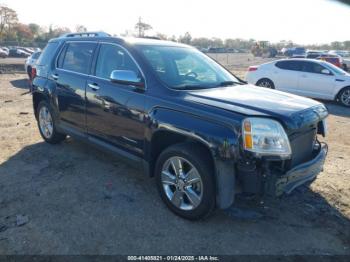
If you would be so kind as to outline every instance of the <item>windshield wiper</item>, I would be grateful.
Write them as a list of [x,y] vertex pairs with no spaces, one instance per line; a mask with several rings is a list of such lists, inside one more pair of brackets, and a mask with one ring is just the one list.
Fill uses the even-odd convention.
[[242,83],[234,81],[224,81],[220,83],[219,82],[218,86],[222,86],[222,87],[234,85],[238,84],[241,85]]
[[211,88],[210,86],[196,85],[183,85],[179,86],[175,86],[174,88],[176,89],[183,90],[191,90],[202,89]]

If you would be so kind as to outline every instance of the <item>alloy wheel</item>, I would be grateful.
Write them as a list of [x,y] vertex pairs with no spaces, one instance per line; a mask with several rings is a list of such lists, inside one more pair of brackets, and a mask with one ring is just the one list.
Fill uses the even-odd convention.
[[259,84],[259,86],[267,88],[272,88],[272,86],[270,82],[271,81],[263,80],[265,81],[261,81]]
[[164,191],[167,197],[174,206],[182,210],[192,210],[199,206],[202,200],[203,196],[203,184],[202,179],[198,171],[191,162],[181,157],[175,156],[170,158],[164,163],[161,174],[161,180]]
[[53,133],[53,123],[51,114],[49,110],[46,106],[42,106],[40,109],[39,114],[39,123],[40,129],[43,135],[46,139],[50,139]]
[[350,89],[346,89],[348,90],[345,90],[342,94],[340,98],[341,102],[345,105],[350,106]]

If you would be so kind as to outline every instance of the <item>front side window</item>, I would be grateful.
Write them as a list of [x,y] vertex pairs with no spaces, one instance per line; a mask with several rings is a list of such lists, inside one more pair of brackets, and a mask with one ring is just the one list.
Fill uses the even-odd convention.
[[304,72],[313,73],[322,74],[322,70],[325,69],[323,66],[317,63],[311,62],[303,62],[303,66],[302,64],[303,70]]
[[117,70],[129,70],[133,71],[137,74],[140,74],[137,66],[130,56],[125,50],[118,46],[110,44],[102,44],[99,53],[97,61],[95,75],[100,78],[109,79],[112,71]]
[[326,62],[321,62],[323,66],[330,70],[332,72],[338,75],[346,75],[349,74],[340,68],[330,63]]
[[77,43],[69,43],[65,49],[65,52],[62,52],[60,58],[59,56],[59,61],[58,66],[63,69],[80,73],[87,74],[89,73],[89,69],[90,65],[96,45],[95,43],[84,43],[81,42]]
[[175,89],[208,88],[219,87],[217,86],[239,83],[240,81],[218,64],[202,53],[192,48],[172,46],[156,46],[142,45],[136,45],[137,49],[147,61],[156,74],[160,79],[164,83],[168,86]]

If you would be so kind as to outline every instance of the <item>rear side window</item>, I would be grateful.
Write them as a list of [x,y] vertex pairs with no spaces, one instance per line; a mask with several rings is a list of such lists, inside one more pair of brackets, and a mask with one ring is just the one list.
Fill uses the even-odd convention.
[[298,61],[280,61],[276,63],[275,66],[281,69],[288,70],[297,71],[301,71],[301,63]]
[[77,43],[70,43],[65,46],[59,58],[58,67],[67,70],[79,73],[88,74],[91,62],[96,44],[94,43],[84,43],[81,42]]
[[41,56],[39,58],[37,64],[40,65],[48,65],[52,60],[52,59],[56,52],[58,47],[58,43],[56,42],[51,42],[47,44],[47,45],[44,49]]

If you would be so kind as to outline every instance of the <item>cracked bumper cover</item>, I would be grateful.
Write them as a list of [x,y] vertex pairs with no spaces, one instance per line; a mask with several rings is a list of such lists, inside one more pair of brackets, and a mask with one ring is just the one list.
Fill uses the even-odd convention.
[[326,144],[322,144],[316,156],[311,160],[307,162],[301,164],[288,171],[285,175],[281,176],[275,180],[275,195],[278,196],[282,195],[284,193],[288,194],[292,192],[295,188],[301,185],[310,181],[314,180],[319,173],[323,171],[324,164],[328,150],[328,146]]

